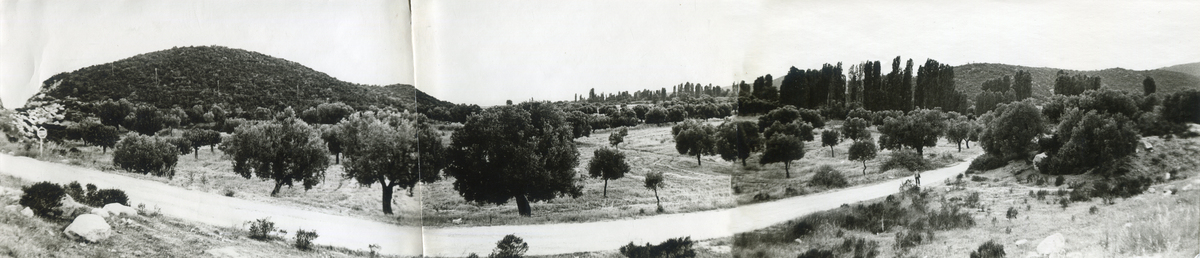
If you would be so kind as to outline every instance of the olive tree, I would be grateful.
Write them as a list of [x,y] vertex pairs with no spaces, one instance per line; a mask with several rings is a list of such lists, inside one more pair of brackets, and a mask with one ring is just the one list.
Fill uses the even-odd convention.
[[318,131],[296,117],[287,117],[279,120],[239,126],[228,140],[222,143],[220,149],[232,159],[234,172],[248,179],[254,176],[264,179],[273,179],[276,183],[270,195],[276,196],[283,185],[293,186],[294,182],[301,182],[306,190],[310,189],[319,182],[329,164],[329,153]]
[[790,162],[796,160],[803,158],[805,153],[803,142],[796,136],[785,134],[777,134],[766,140],[764,153],[760,159],[760,164],[766,164],[779,162],[783,162],[785,166],[785,177],[790,178]]
[[715,153],[715,142],[713,138],[715,130],[712,126],[703,124],[691,119],[687,121],[676,125],[671,129],[675,134],[674,139],[676,143],[676,150],[681,154],[692,156],[696,156],[698,166],[702,165],[701,158],[702,155],[710,155]]
[[856,141],[851,145],[848,151],[848,156],[849,160],[857,161],[861,161],[863,164],[863,174],[866,175],[866,162],[875,158],[877,154],[878,150],[872,140],[866,139],[868,140]]
[[737,121],[723,123],[717,127],[716,144],[716,151],[724,160],[731,161],[741,160],[743,166],[746,166],[746,159],[753,153],[762,150],[763,139],[758,130],[757,124],[752,121]]
[[347,160],[343,165],[345,169],[344,178],[354,179],[361,185],[381,184],[382,190],[382,207],[385,214],[393,214],[391,205],[394,187],[408,190],[411,196],[414,187],[418,182],[431,183],[439,179],[439,172],[445,164],[440,160],[444,152],[441,140],[436,130],[426,124],[420,123],[422,115],[405,112],[399,113],[384,111],[376,112],[367,111],[352,114],[338,123],[337,137],[341,143]]
[[574,169],[578,163],[578,150],[573,140],[572,129],[563,117],[563,112],[549,105],[527,102],[520,105],[492,107],[469,117],[463,127],[453,133],[447,155],[450,160],[445,172],[455,178],[454,187],[466,200],[481,203],[503,204],[512,198],[517,202],[519,215],[531,216],[530,202],[550,200],[560,196],[579,197],[582,193],[582,186],[576,184],[576,174]]
[[871,132],[867,129],[870,125],[868,121],[864,119],[855,117],[857,118],[850,118],[844,122],[841,128],[841,135],[846,138],[850,139],[857,140],[867,139],[871,137]]
[[833,130],[823,130],[822,135],[822,146],[826,146],[830,147],[831,151],[831,157],[834,157],[834,147],[841,141],[840,136],[838,132]]
[[979,143],[988,154],[1007,160],[1030,157],[1029,153],[1037,147],[1032,142],[1035,137],[1041,134],[1044,129],[1044,120],[1038,108],[1030,101],[1026,100],[1002,105],[991,113],[995,116],[986,120],[985,129],[979,139]]
[[654,192],[657,206],[659,211],[663,210],[659,196],[657,190],[665,185],[663,176],[663,172],[650,172],[645,175],[644,182],[644,186]]
[[619,131],[611,133],[609,137],[609,141],[611,145],[615,148],[617,148],[619,144],[623,142],[624,141],[624,137],[628,135],[628,131],[626,127],[621,127]]
[[592,159],[588,164],[588,169],[589,175],[593,178],[602,178],[605,182],[602,196],[606,197],[608,181],[621,178],[631,170],[625,159],[625,155],[618,150],[606,148],[601,148],[594,151],[594,155]]

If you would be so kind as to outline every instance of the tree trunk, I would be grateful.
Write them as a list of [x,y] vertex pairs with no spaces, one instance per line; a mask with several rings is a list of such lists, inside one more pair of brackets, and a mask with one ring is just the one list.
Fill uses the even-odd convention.
[[340,164],[340,153],[335,153],[335,164]]
[[923,159],[923,146],[918,146],[914,148],[918,153],[918,155],[922,157]]
[[197,159],[198,161],[198,157],[199,147],[196,147],[194,150],[194,155],[195,159]]
[[526,217],[531,217],[531,208],[529,202],[524,194],[519,194],[514,197],[518,206],[519,215]]
[[969,141],[965,141],[966,143],[967,148],[969,149],[970,148],[969,145]]
[[391,203],[392,203],[393,191],[393,185],[384,184],[381,180],[380,184],[383,186],[383,194],[382,198],[383,202],[382,201],[383,212],[390,215],[393,214]]
[[107,148],[107,146],[102,146],[102,153],[105,154],[106,154]]
[[744,167],[748,164],[746,164],[746,159],[744,158],[741,159],[743,167]]
[[702,156],[698,154],[697,157],[698,166],[702,166],[701,157]]
[[784,162],[785,164],[785,176],[786,178],[790,178],[790,173],[789,169],[790,165],[790,162]]
[[831,157],[834,157],[834,146],[831,145],[830,147],[831,149]]
[[283,181],[276,181],[275,186],[273,190],[270,194],[273,197],[277,196],[277,195],[280,191],[282,186],[284,185]]
[[605,198],[606,198],[607,187],[608,183],[608,179],[605,179],[604,189],[603,192],[602,197]]
[[867,170],[866,164],[866,160],[865,159],[861,162],[863,162],[863,175],[866,175],[866,168]]
[[210,151],[211,153],[215,153],[215,147],[213,147],[217,144],[212,144],[208,145],[210,146]]
[[958,152],[961,152],[962,148],[962,142],[960,142],[962,141],[958,142],[957,146],[958,148]]
[[653,188],[653,190],[655,194],[656,199],[656,203],[658,207],[661,207],[661,201],[657,192],[657,188]]

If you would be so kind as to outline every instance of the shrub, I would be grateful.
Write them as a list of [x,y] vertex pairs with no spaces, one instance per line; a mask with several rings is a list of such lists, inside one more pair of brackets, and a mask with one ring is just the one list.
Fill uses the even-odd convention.
[[788,241],[809,235],[816,232],[818,224],[811,222],[810,219],[806,219],[797,222],[792,225],[790,229],[787,233],[786,238],[781,240]]
[[894,151],[885,161],[881,166],[881,171],[887,171],[896,168],[904,168],[914,172],[924,171],[930,168],[929,162],[915,152],[908,150]]
[[87,199],[87,204],[96,207],[101,207],[104,205],[112,203],[118,203],[129,207],[128,198],[124,191],[117,189],[104,189],[97,191]]
[[922,243],[924,239],[922,235],[918,232],[906,232],[902,231],[896,233],[895,242],[895,248],[901,250],[906,250],[910,248],[914,247]]
[[836,257],[833,251],[829,250],[815,249],[810,249],[805,252],[798,255],[797,258],[834,258]]
[[497,245],[493,251],[489,256],[489,258],[521,258],[528,249],[528,244],[523,241],[524,240],[511,234],[505,236],[502,240],[498,241]]
[[631,242],[619,249],[620,253],[629,258],[688,258],[695,257],[695,252],[692,247],[694,243],[688,236],[681,238],[675,238],[669,239],[657,245],[647,243],[643,246],[635,245]]
[[37,215],[48,218],[58,217],[62,212],[54,208],[61,206],[61,199],[66,193],[61,186],[48,182],[40,182],[27,187],[22,187],[23,193],[19,201],[20,205],[28,207]]
[[844,239],[842,244],[838,250],[843,253],[852,254],[856,258],[872,258],[877,257],[879,253],[878,248],[878,242],[873,240],[868,241],[868,240],[861,238],[851,237]]
[[317,238],[318,234],[314,231],[308,231],[301,229],[297,229],[296,233],[294,246],[299,249],[304,250],[311,250],[312,246],[312,240]]
[[819,166],[810,183],[814,185],[835,188],[845,187],[849,184],[843,175],[828,165]]
[[150,136],[134,135],[130,135],[120,141],[117,145],[113,155],[113,164],[123,169],[144,174],[150,173],[156,176],[173,176],[173,170],[178,159],[178,148],[165,140]]
[[270,221],[269,218],[256,219],[258,220],[246,222],[250,224],[249,235],[250,233],[250,238],[262,241],[270,240],[275,237],[272,235],[276,230],[274,222]]
[[1060,175],[1056,177],[1054,182],[1054,186],[1060,186],[1064,183],[1065,179],[1062,175]]
[[989,180],[987,177],[984,177],[976,175],[972,175],[971,180],[971,181],[978,182],[985,182]]
[[1036,194],[1036,198],[1039,200],[1044,200],[1047,195],[1049,195],[1049,191],[1045,190],[1038,190]]
[[88,196],[81,185],[77,181],[73,181],[68,184],[64,188],[65,193],[70,196],[75,200],[82,203],[86,203],[87,198]]
[[1095,206],[1091,206],[1089,209],[1089,213],[1091,214],[1095,214],[1099,212],[1099,209]]
[[998,244],[991,240],[990,240],[979,246],[977,250],[972,252],[969,256],[971,258],[1002,258],[1006,255],[1003,249],[1003,245]]
[[993,155],[985,153],[979,156],[972,161],[968,168],[970,170],[982,171],[986,171],[995,169],[1003,167],[1007,165],[1007,161]]
[[935,230],[945,230],[962,228],[963,229],[973,227],[975,223],[970,213],[962,212],[957,206],[949,207],[944,206],[938,211],[932,212],[927,215],[927,217],[920,219],[926,221],[926,225]]
[[1006,218],[1011,220],[1017,218],[1018,214],[1019,214],[1018,210],[1014,207],[1010,207],[1007,211],[1006,214]]

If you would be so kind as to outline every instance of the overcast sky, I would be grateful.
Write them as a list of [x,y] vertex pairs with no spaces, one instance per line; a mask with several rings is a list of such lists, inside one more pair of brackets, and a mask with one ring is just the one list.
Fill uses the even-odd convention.
[[844,62],[846,66],[866,60],[880,60],[887,63],[898,54],[919,64],[930,58],[952,65],[981,62],[1086,70],[1120,67],[1142,70],[1200,61],[1200,1],[745,1],[554,1],[438,1],[414,2],[419,86],[437,97],[451,101],[496,105],[507,99],[567,100],[594,87],[599,92],[667,88],[686,81],[715,84],[726,87],[736,80],[748,80],[769,73],[780,76],[790,67],[819,68],[822,63]]
[[0,0],[0,97],[7,108],[19,107],[36,92],[42,81],[55,74],[119,60],[134,55],[182,46],[220,45],[253,51],[293,61],[349,82],[379,85],[414,82],[408,2],[388,0],[350,0],[328,1],[296,0],[243,1],[201,0],[142,1],[86,0],[32,1]]
[[824,63],[857,63],[868,59],[887,62],[897,55],[922,63],[929,57],[951,65],[982,62],[1087,70],[1121,67],[1141,70],[1200,61],[1200,1],[847,1],[701,0],[697,1],[547,0],[535,1],[413,0],[416,62],[414,78],[407,2],[382,0],[344,1],[32,1],[0,0],[0,97],[8,108],[23,104],[45,78],[58,73],[176,46],[219,45],[251,50],[297,62],[349,82],[371,84],[412,83],[439,99],[485,105],[503,104],[504,100],[568,100],[593,88],[600,92],[666,88],[687,81],[724,86],[768,73],[780,76],[790,67],[817,68]]

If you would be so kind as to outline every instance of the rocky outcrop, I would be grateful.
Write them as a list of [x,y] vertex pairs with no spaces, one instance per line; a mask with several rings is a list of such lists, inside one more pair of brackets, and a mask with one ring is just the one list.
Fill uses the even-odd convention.
[[1066,244],[1066,240],[1064,236],[1060,233],[1056,233],[1041,241],[1038,245],[1036,249],[1039,255],[1046,255],[1059,254],[1065,251]]

